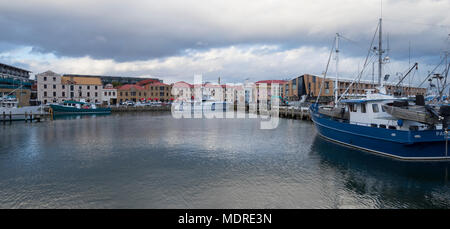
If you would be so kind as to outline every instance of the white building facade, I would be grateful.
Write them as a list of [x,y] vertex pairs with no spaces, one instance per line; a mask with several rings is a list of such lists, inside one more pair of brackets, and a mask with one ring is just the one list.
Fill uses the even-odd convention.
[[36,75],[37,85],[38,99],[42,104],[55,103],[60,103],[66,100],[83,101],[91,103],[101,103],[102,99],[103,85],[102,87],[101,79],[97,77],[78,77],[62,76],[51,71],[47,71]]
[[117,104],[117,89],[114,88],[112,84],[109,84],[105,85],[102,91],[102,104],[105,105],[113,105]]

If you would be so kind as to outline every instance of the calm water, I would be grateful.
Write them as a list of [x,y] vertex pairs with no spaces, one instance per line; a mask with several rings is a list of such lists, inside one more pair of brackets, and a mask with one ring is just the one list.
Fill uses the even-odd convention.
[[260,130],[258,120],[227,119],[221,120],[184,119],[179,121],[171,118],[170,113],[141,113],[137,114],[117,114],[106,116],[69,118],[33,124],[18,123],[0,125],[0,208],[450,208],[449,163],[415,163],[399,162],[338,146],[318,138],[311,122],[283,119],[276,130]]

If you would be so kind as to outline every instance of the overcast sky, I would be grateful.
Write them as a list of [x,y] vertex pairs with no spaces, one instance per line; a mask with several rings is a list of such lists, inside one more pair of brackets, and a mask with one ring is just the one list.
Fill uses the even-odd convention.
[[[202,74],[206,80],[215,81],[220,76],[223,82],[241,82],[248,78],[253,81],[267,79],[288,79],[307,73],[320,75],[324,70],[335,34],[339,31],[346,39],[341,41],[340,74],[346,78],[353,78],[362,65],[380,16],[380,0],[244,0],[182,0],[148,1],[130,0],[62,1],[38,0],[34,1],[18,0],[12,1],[0,0],[0,62],[22,67],[37,73],[50,70],[60,73],[158,77],[169,83],[180,80],[193,81],[193,74]],[[385,66],[385,72],[392,74],[407,71],[410,53],[412,62],[419,61],[419,71],[413,80],[418,82],[437,64],[444,50],[448,49],[448,35],[450,31],[450,0],[383,0],[383,12],[385,41],[389,38],[391,63]],[[371,78],[371,67],[365,77]]]

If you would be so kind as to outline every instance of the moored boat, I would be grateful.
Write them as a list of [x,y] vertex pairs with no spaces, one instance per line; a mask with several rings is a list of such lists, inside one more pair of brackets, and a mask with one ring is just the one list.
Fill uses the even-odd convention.
[[84,102],[72,101],[65,101],[61,104],[50,104],[53,114],[57,115],[60,114],[81,114],[79,115],[86,114],[110,114],[111,112],[111,108],[100,108],[95,106],[97,105],[93,104],[89,104]]
[[46,113],[43,106],[28,106],[20,107],[18,106],[19,102],[15,96],[6,96],[4,97],[0,97],[0,120],[17,121],[34,119],[37,115],[41,115],[46,114]]
[[[446,107],[442,108],[438,112],[434,109],[419,103],[416,95],[416,104],[410,106],[408,98],[388,95],[381,80],[383,59],[381,55],[385,52],[381,49],[381,39],[378,48],[369,47],[373,50],[378,50],[379,60],[379,76],[377,93],[367,92],[366,96],[358,99],[346,99],[338,98],[338,88],[335,88],[335,99],[334,108],[320,106],[317,102],[310,107],[311,118],[320,136],[337,143],[389,157],[402,160],[426,161],[431,160],[450,160],[449,152],[449,142],[448,122],[450,115]],[[343,114],[348,113],[348,118],[339,116],[339,111]],[[381,18],[378,30],[381,38]],[[336,56],[339,51],[336,47]]]

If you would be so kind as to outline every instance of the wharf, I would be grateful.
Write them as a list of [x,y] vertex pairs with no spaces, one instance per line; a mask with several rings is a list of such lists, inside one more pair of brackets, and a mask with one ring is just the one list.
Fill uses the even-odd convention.
[[289,107],[283,106],[279,108],[279,116],[283,118],[299,119],[304,120],[311,120],[311,119],[308,107]]
[[4,124],[19,121],[31,122],[35,121],[38,122],[50,119],[52,119],[52,115],[49,113],[40,113],[34,114],[30,112],[30,113],[25,112],[24,114],[12,113],[11,110],[8,114],[8,112],[2,112],[0,115],[0,122]]

